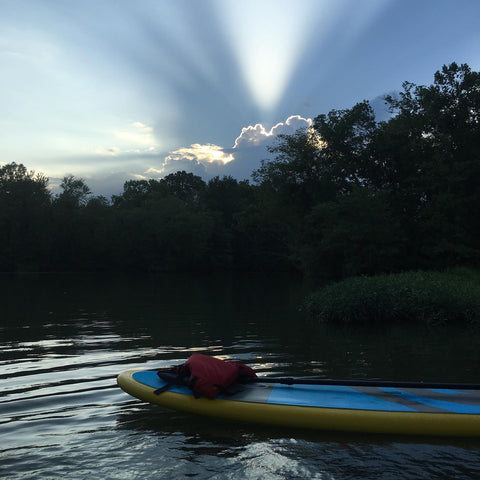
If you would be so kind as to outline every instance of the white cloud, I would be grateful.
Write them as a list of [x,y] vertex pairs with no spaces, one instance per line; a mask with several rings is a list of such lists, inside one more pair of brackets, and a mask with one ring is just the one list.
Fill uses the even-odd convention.
[[145,132],[149,132],[147,133],[153,132],[153,128],[144,124],[141,122],[136,121],[131,124],[132,126],[144,131]]
[[[139,174],[133,174],[132,176],[134,180],[147,180],[148,178],[147,176]],[[148,171],[147,172],[148,174]]]
[[130,130],[117,131],[113,132],[115,137],[123,142],[131,144],[153,147],[157,145],[156,141],[153,135],[153,128],[145,125],[140,122],[132,122]]
[[280,122],[267,131],[262,124],[257,124],[253,126],[244,127],[241,133],[235,141],[234,148],[239,148],[271,144],[272,139],[281,134],[294,134],[298,129],[307,128],[312,125],[312,120],[309,118],[304,118],[299,115],[292,115],[284,122]]
[[127,129],[115,130],[111,132],[111,136],[116,139],[116,145],[108,147],[100,146],[94,149],[94,153],[103,156],[118,156],[119,154],[132,153],[140,154],[148,152],[149,153],[154,153],[157,149],[159,145],[154,135],[154,128],[138,121],[136,121],[131,123]]
[[254,126],[243,127],[241,134],[236,138],[233,148],[241,148],[247,146],[257,146],[265,141],[269,137],[273,134],[269,133],[262,124],[257,124]]
[[312,119],[294,115],[268,129],[261,124],[244,127],[231,148],[227,148],[212,144],[193,144],[188,147],[183,147],[169,153],[160,165],[150,167],[144,174],[162,177],[170,173],[180,170],[185,170],[201,176],[207,179],[219,175],[231,175],[240,180],[249,178],[254,170],[260,167],[260,161],[272,157],[267,148],[280,134],[293,134],[299,129],[309,128],[312,124]]
[[104,148],[105,147],[100,147],[96,149],[95,152],[96,153],[103,156],[116,156],[120,153],[120,149],[116,147]]
[[226,153],[222,147],[212,144],[200,144],[196,143],[188,147],[181,148],[170,153],[170,155],[166,157],[165,161],[170,163],[175,161],[184,159],[194,161],[206,166],[210,164],[222,164],[224,165],[234,160],[234,156],[230,153]]
[[[225,147],[209,143],[205,144],[195,143],[187,147],[178,148],[163,154],[156,144],[150,145],[130,141],[112,146],[95,148],[92,156],[91,149],[87,154],[71,157],[69,161],[56,165],[56,173],[49,173],[52,190],[57,193],[63,172],[68,172],[85,179],[94,194],[101,194],[107,196],[120,194],[124,182],[128,180],[145,180],[151,178],[162,178],[169,174],[184,170],[199,176],[207,181],[216,176],[230,175],[239,180],[250,179],[252,172],[260,167],[261,161],[273,158],[267,148],[281,134],[293,134],[300,128],[308,128],[313,123],[310,119],[294,115],[268,129],[262,123],[242,128],[232,147]],[[142,122],[133,122],[126,131],[153,136],[153,129]],[[92,165],[94,165],[96,174],[92,174]],[[106,141],[113,140],[107,136]]]

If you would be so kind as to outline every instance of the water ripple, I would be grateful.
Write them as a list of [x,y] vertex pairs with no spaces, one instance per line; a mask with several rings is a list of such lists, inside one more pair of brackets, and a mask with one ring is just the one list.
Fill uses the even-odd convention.
[[[0,327],[4,339],[0,345],[0,477],[12,480],[40,478],[162,479],[193,477],[200,479],[316,479],[331,480],[362,479],[387,480],[400,478],[419,479],[447,478],[462,479],[480,478],[480,440],[466,440],[405,438],[299,431],[230,423],[169,411],[143,403],[121,391],[116,385],[116,375],[124,369],[166,367],[184,362],[194,352],[202,352],[247,363],[265,376],[321,375],[336,374],[365,376],[374,366],[381,377],[383,368],[392,369],[391,353],[397,344],[386,338],[356,341],[343,333],[310,331],[304,334],[299,326],[279,322],[280,306],[272,316],[257,306],[258,312],[223,311],[215,323],[211,318],[211,303],[205,302],[207,314],[178,312],[178,301],[168,315],[156,309],[138,311],[125,305],[126,313],[118,318],[104,312],[103,297],[98,300],[95,292],[94,300],[102,305],[81,312],[46,316],[49,321]],[[380,349],[379,359],[371,354],[373,344]],[[201,302],[210,295],[199,289]]]

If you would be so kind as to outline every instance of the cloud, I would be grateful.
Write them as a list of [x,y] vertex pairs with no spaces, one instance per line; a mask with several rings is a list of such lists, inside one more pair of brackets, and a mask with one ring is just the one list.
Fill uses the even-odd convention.
[[374,112],[375,116],[377,122],[383,121],[387,121],[393,116],[389,109],[388,105],[385,100],[385,96],[389,95],[395,98],[399,97],[399,91],[392,91],[387,94],[378,96],[373,99],[369,102]]
[[[216,176],[230,175],[239,180],[250,179],[254,170],[259,168],[262,160],[273,158],[267,147],[273,144],[280,134],[294,134],[298,129],[311,127],[313,120],[294,115],[270,128],[261,124],[251,125],[243,128],[231,147],[225,147],[209,143],[196,143],[167,152],[162,153],[154,140],[154,129],[141,122],[132,122],[128,128],[110,131],[110,135],[118,131],[133,134],[121,136],[125,141],[109,147],[97,147],[92,154],[72,157],[69,162],[62,164],[61,170],[67,171],[84,179],[95,195],[101,194],[106,196],[117,195],[121,193],[124,182],[128,180],[141,180],[151,178],[162,178],[171,173],[183,170],[199,176],[207,181]],[[51,176],[51,185],[54,193],[58,193],[58,186],[61,181],[58,174]],[[150,135],[152,139],[151,144],[134,135]],[[95,173],[92,173],[92,165],[95,165]]]
[[178,171],[186,171],[202,177],[208,177],[205,167],[195,159],[180,158],[173,160],[167,156],[161,164],[159,168],[155,167],[151,167],[143,173],[147,176],[162,178],[171,173],[174,173]]
[[154,137],[153,132],[153,128],[146,125],[138,121],[131,123],[131,127],[134,127],[127,130],[117,131],[113,132],[115,137],[121,141],[125,143],[153,147],[157,146],[157,143]]
[[127,129],[115,130],[111,131],[112,140],[114,139],[116,145],[108,147],[100,146],[94,149],[95,154],[103,156],[119,156],[120,154],[131,153],[141,154],[144,153],[152,153],[156,151],[159,146],[154,134],[154,128],[138,121],[136,121],[131,123]]
[[222,147],[212,144],[199,144],[197,143],[190,146],[191,147],[181,148],[170,153],[169,157],[166,157],[166,161],[173,162],[181,159],[194,160],[201,164],[206,165],[216,163],[224,165],[234,160],[233,154],[226,153]]
[[97,147],[99,148],[95,149],[95,153],[104,156],[116,156],[120,153],[120,149],[116,147],[104,148],[106,147]]
[[234,148],[240,148],[271,144],[272,139],[277,136],[283,134],[294,134],[298,129],[307,128],[312,125],[312,120],[309,118],[304,118],[299,115],[294,115],[287,118],[286,122],[280,122],[273,127],[268,132],[262,124],[257,124],[253,126],[244,127],[241,133],[235,141]]
[[145,132],[153,132],[153,128],[146,125],[141,122],[137,121],[131,124],[132,126],[142,130]]
[[212,144],[201,144],[197,143],[174,150],[168,154],[160,165],[150,167],[144,174],[162,177],[179,170],[183,170],[194,173],[208,179],[218,175],[230,175],[239,180],[249,179],[254,169],[259,168],[261,161],[272,157],[267,148],[282,134],[292,134],[301,129],[309,128],[313,121],[309,118],[304,118],[299,115],[292,115],[283,122],[278,123],[270,129],[261,124],[252,125],[242,128],[240,135],[236,138],[233,147],[228,148]]

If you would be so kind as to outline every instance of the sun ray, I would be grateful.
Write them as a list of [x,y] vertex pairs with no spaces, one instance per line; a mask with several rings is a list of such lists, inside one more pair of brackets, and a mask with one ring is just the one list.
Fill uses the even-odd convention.
[[[257,105],[264,111],[270,111],[276,106],[285,90],[305,47],[311,36],[313,27],[332,12],[332,8],[326,9],[325,4],[317,1],[304,1],[299,9],[298,3],[288,0],[266,0],[259,2],[254,0],[238,1],[217,0],[217,8],[245,81]],[[320,36],[323,32],[315,32]]]

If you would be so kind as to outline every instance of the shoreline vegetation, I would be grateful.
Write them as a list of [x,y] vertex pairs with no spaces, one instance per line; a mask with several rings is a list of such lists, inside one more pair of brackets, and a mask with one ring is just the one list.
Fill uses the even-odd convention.
[[[391,116],[387,121],[377,121],[373,110],[367,100],[345,110],[334,110],[316,117],[310,130],[299,130],[293,135],[281,135],[269,149],[275,156],[252,173],[252,183],[219,176],[206,182],[200,177],[182,170],[159,179],[126,181],[122,193],[109,199],[92,195],[85,180],[67,174],[55,196],[48,187],[49,178],[15,163],[0,163],[0,272],[212,272],[219,271],[296,272],[326,286],[307,302],[308,310],[323,321],[364,322],[367,315],[379,322],[417,318],[429,324],[440,324],[455,319],[462,322],[478,322],[478,273],[480,264],[480,74],[466,65],[451,64],[436,72],[431,86],[418,86],[405,81],[399,94],[384,97]],[[453,273],[457,267],[472,268],[461,275]]]
[[302,305],[302,310],[313,320],[326,323],[360,325],[386,325],[394,323],[415,323],[430,326],[441,326],[457,324],[480,325],[480,271],[463,268],[458,268],[443,272],[423,271],[364,277],[352,277],[324,287],[311,294]]

